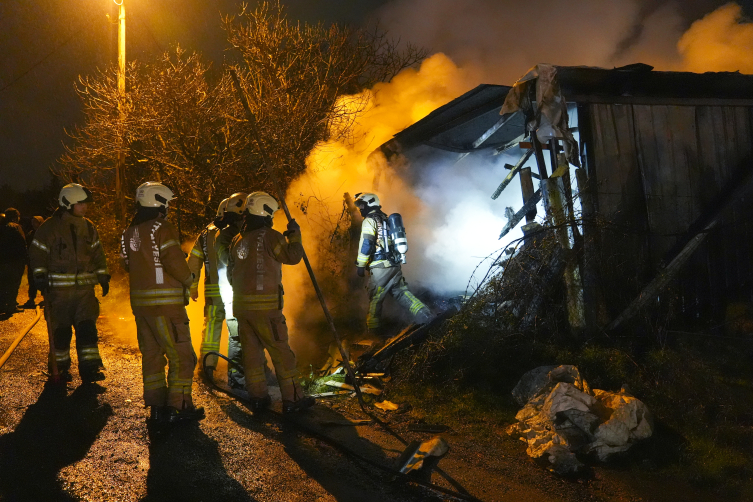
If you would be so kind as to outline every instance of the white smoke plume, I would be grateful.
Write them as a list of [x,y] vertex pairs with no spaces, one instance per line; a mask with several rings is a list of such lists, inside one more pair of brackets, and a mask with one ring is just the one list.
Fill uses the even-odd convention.
[[[421,177],[404,176],[374,151],[398,132],[480,83],[511,85],[535,63],[610,67],[637,62],[651,64],[658,70],[727,71],[751,71],[749,54],[753,45],[752,27],[742,20],[740,7],[730,3],[696,22],[683,34],[684,22],[679,2],[668,1],[646,14],[637,0],[593,0],[566,2],[535,0],[523,4],[509,0],[402,0],[390,3],[379,13],[382,22],[391,34],[438,52],[422,63],[419,69],[407,69],[390,81],[364,93],[371,106],[358,122],[351,142],[334,142],[318,145],[310,154],[307,173],[288,189],[289,200],[318,200],[333,222],[342,211],[342,194],[374,190],[382,199],[385,212],[401,212],[407,227],[410,249],[404,272],[410,284],[446,293],[465,290],[472,271],[482,258],[505,244],[496,239],[505,224],[504,207],[521,208],[522,200],[518,184],[513,184],[494,202],[489,197],[506,173],[504,163],[518,160],[500,156],[495,163],[444,163],[422,167]],[[318,312],[304,267],[285,268],[285,290],[310,293],[288,295],[286,309],[294,323],[297,314]],[[318,260],[313,243],[318,239],[330,238],[321,220],[294,209],[294,214],[303,225],[304,238],[316,269]],[[640,35],[625,46],[624,40],[634,32],[634,21],[640,17],[642,24]],[[508,241],[521,235],[519,230],[508,235]]]

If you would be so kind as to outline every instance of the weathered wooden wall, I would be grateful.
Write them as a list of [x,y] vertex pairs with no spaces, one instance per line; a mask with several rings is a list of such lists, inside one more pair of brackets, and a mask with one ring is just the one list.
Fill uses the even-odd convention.
[[[753,152],[753,108],[742,106],[627,104],[604,104],[594,103],[581,108],[589,116],[584,118],[588,131],[581,136],[589,155],[589,173],[594,188],[597,213],[606,224],[601,226],[597,236],[599,256],[594,257],[602,279],[602,287],[610,314],[615,315],[633,298],[661,267],[662,260],[701,215],[709,211],[712,203]],[[677,282],[676,308],[688,315],[719,314],[727,302],[753,295],[753,200],[738,202],[731,213],[696,253]]]

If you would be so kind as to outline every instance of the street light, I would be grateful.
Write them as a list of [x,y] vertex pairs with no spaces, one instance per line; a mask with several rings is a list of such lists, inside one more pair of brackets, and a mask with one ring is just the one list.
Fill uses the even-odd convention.
[[125,153],[123,132],[122,128],[125,121],[125,91],[126,87],[125,80],[126,61],[125,46],[126,27],[125,20],[125,0],[113,0],[115,4],[119,6],[118,27],[118,106],[121,129],[120,148],[119,148],[115,180],[116,204],[116,215],[122,228],[125,223],[125,199],[123,191],[123,185],[125,166]]

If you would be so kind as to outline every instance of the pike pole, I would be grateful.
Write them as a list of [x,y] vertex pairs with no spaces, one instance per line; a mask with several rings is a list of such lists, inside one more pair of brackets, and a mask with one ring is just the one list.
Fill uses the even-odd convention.
[[[241,86],[239,78],[234,68],[230,68],[230,73],[239,95],[242,104],[245,110],[253,139],[256,143],[263,162],[267,169],[289,223],[293,219],[287,206],[282,188],[258,131],[255,117],[248,103],[247,98]],[[320,303],[336,342],[348,375],[353,383],[354,388],[361,407],[365,411],[365,403],[348,356],[343,347],[341,339],[336,329],[334,322],[304,248],[303,253],[303,259]]]

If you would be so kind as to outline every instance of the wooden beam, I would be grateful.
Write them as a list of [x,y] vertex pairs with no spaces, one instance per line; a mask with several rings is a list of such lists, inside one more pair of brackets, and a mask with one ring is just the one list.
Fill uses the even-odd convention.
[[[522,192],[524,205],[535,195],[532,177],[531,167],[525,167],[520,170],[520,176],[521,190]],[[537,212],[535,204],[531,210],[525,214],[526,223],[530,223],[534,221]]]
[[504,116],[497,122],[480,136],[477,140],[472,143],[473,150],[480,146],[495,133],[516,115],[512,113]]
[[732,106],[753,107],[753,99],[735,99],[713,98],[687,98],[665,97],[617,96],[572,95],[565,98],[568,103],[589,104],[625,104],[648,105],[687,106]]
[[499,239],[501,239],[520,222],[525,215],[535,209],[536,205],[541,199],[541,188],[534,193],[534,194],[523,206],[523,207],[510,218],[500,234]]
[[[510,164],[505,164],[504,167],[509,170],[511,170],[515,168],[516,167]],[[534,173],[532,173],[528,174],[533,178],[538,179],[540,179],[539,175]],[[522,168],[521,170],[521,174],[523,170],[527,169],[531,170],[528,168]]]
[[[520,141],[518,146],[522,149],[527,149],[533,148],[533,145],[531,141]],[[542,151],[543,150],[550,150],[550,147],[548,143],[543,143],[545,144],[541,144]],[[559,152],[564,151],[562,147],[560,146],[559,145],[557,151]]]
[[531,156],[534,150],[527,150],[519,160],[517,164],[512,169],[492,195],[491,199],[496,200],[502,192],[512,180],[517,173],[527,161]]
[[543,154],[542,146],[538,139],[537,135],[534,130],[531,134],[533,150],[536,160],[539,172],[540,179],[543,180],[548,178],[547,170],[545,160]]

